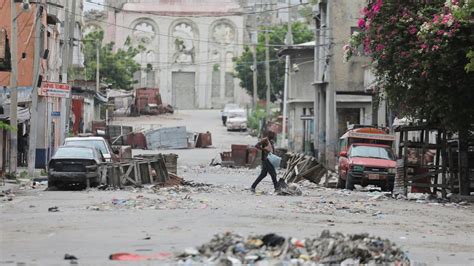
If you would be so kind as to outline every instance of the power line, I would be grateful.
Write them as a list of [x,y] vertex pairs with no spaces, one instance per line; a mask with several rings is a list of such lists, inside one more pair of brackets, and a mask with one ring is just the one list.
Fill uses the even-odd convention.
[[[257,11],[247,12],[229,12],[229,14],[221,15],[217,14],[209,15],[188,15],[184,16],[174,15],[160,15],[155,12],[151,11],[144,11],[126,10],[122,8],[118,8],[113,6],[94,2],[88,1],[86,2],[96,5],[111,8],[117,11],[132,13],[147,14],[162,17],[173,17],[184,18],[189,17],[193,18],[206,17],[227,17],[236,16],[249,15],[265,13],[270,12],[274,12],[280,10],[292,8],[300,6],[305,6],[309,4],[310,3],[302,3],[289,6],[286,6],[268,10]],[[212,24],[207,24],[210,25]]]
[[[121,28],[127,29],[132,31],[141,32],[145,33],[150,34],[150,32],[133,28],[121,25],[115,23],[111,23],[105,20],[101,20],[96,18],[92,18],[91,21],[101,22],[103,23]],[[218,42],[214,41],[197,39],[180,37],[180,39],[185,40],[189,40],[199,42],[209,43],[213,44],[222,45]],[[160,33],[156,33],[156,32],[153,34],[170,38],[174,38],[176,37],[171,35]],[[232,43],[229,45],[244,46],[248,46],[250,45],[246,43],[242,43],[234,42],[236,43]],[[273,44],[269,44],[268,47],[285,47],[284,43],[280,45]],[[72,12],[68,10],[64,11],[77,16],[82,16],[82,14],[72,13]],[[297,4],[300,5],[307,5],[305,4]],[[266,45],[262,47],[267,47]],[[284,7],[287,8],[289,7]],[[264,11],[267,12],[269,11]]]

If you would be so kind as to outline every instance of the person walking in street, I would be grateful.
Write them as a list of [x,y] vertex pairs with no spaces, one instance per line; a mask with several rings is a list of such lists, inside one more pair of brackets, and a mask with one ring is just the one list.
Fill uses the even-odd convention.
[[266,137],[260,140],[255,146],[257,149],[261,150],[262,154],[261,161],[262,159],[262,165],[260,174],[254,182],[251,187],[251,191],[255,193],[256,186],[270,173],[275,190],[278,191],[278,188],[276,176],[276,171],[274,167],[268,159],[269,153],[274,152],[274,145],[275,133],[270,131],[266,135]]

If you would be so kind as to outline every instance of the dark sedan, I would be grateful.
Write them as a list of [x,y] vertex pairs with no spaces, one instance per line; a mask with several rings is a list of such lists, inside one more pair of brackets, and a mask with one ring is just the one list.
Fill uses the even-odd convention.
[[104,159],[97,149],[91,147],[75,146],[60,146],[55,154],[49,162],[48,175],[48,187],[62,187],[66,185],[77,184],[82,187],[97,186],[100,182],[100,173],[99,168]]

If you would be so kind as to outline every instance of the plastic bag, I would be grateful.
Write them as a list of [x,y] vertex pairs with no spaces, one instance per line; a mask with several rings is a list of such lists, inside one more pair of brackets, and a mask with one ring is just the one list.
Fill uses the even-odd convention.
[[278,156],[270,152],[267,157],[268,159],[275,169],[279,168],[280,166],[281,161],[281,157]]

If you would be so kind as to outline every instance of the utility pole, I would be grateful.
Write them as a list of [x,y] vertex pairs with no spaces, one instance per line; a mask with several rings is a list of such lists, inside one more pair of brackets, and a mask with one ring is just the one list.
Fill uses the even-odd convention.
[[265,32],[265,61],[266,81],[266,112],[268,117],[270,114],[270,86],[271,88],[270,73],[269,54],[269,38],[268,29],[266,29]]
[[[281,143],[283,147],[287,147],[286,136],[286,130],[287,124],[286,126],[287,114],[287,104],[288,92],[290,85],[290,55],[286,55],[285,60],[285,76],[284,85],[283,106],[282,129],[282,141]],[[291,15],[291,2],[292,1],[288,0],[288,28],[286,40],[286,44],[287,48],[291,45],[293,44],[292,28]]]
[[35,50],[33,66],[34,67],[33,71],[32,94],[32,104],[30,114],[29,150],[28,151],[28,173],[30,177],[34,176],[35,167],[36,159],[36,146],[37,140],[38,118],[38,83],[40,64],[40,56],[42,49],[40,49],[42,42],[43,33],[41,35],[41,20],[43,8],[40,4],[37,7],[37,14],[35,18],[35,31],[34,35],[35,41]]
[[16,174],[17,170],[18,141],[17,134],[17,130],[18,125],[17,120],[17,107],[18,97],[17,85],[18,65],[18,61],[17,57],[18,53],[17,28],[17,3],[13,0],[11,0],[11,18],[12,22],[11,39],[11,43],[10,47],[11,51],[11,63],[10,88],[11,92],[10,97],[10,124],[15,130],[10,130],[10,156],[9,169],[11,174]]
[[270,99],[271,95],[270,90],[271,86],[270,75],[269,52],[269,28],[273,21],[273,13],[272,15],[273,8],[273,0],[265,0],[265,11],[268,13],[264,15],[265,24],[264,22],[265,28],[265,65],[266,87],[266,109],[267,119],[270,115]]
[[[69,79],[68,76],[68,71],[73,61],[73,55],[74,49],[72,46],[75,38],[74,31],[75,33],[76,9],[76,0],[66,1],[65,6],[65,16],[64,35],[63,33],[64,40],[62,69],[62,78],[61,83],[67,84]],[[61,131],[60,140],[62,144],[69,130],[69,120],[71,108],[71,100],[72,94],[70,94],[69,98],[61,98]]]
[[[257,79],[258,70],[257,69],[257,46],[258,40],[257,21],[257,17],[255,13],[254,15],[254,31],[252,35],[252,40],[253,48],[252,53],[253,51],[253,106],[254,110],[256,109],[257,105],[258,94],[257,93],[258,88],[256,87],[258,86]],[[256,11],[256,4],[255,2],[254,11]]]
[[98,40],[96,40],[96,92],[99,92],[100,80],[100,45],[100,41]]

